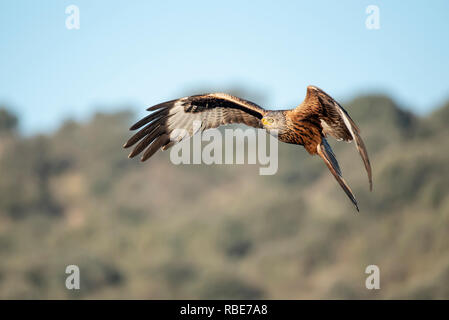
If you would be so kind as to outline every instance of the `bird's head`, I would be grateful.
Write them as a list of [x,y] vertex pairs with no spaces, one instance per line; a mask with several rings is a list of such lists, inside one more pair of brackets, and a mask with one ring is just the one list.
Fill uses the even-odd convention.
[[263,118],[262,117],[261,121],[265,129],[270,130],[282,130],[285,126],[285,118],[282,112],[278,111],[270,111],[272,112],[267,112]]

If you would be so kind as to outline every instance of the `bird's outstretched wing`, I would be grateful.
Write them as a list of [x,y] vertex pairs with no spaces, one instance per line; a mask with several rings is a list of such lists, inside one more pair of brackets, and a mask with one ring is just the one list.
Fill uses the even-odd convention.
[[359,211],[358,205],[356,200],[351,189],[347,184],[342,175],[340,170],[339,165],[331,148],[326,139],[322,137],[322,142],[317,147],[317,151],[318,155],[322,158],[329,169],[336,179],[347,195],[353,203],[358,211]]
[[[360,154],[367,172],[369,182],[370,190],[372,190],[372,174],[371,167],[367,151],[363,141],[360,135],[360,131],[354,122],[344,108],[330,96],[322,90],[314,86],[308,86],[306,97],[304,100],[294,111],[301,114],[301,118],[314,117],[318,117],[321,123],[323,136],[331,135],[332,136],[339,140],[352,141],[353,139]],[[341,184],[340,180],[336,177],[340,184]],[[348,191],[344,188],[346,192]]]
[[249,101],[223,93],[211,93],[186,97],[162,103],[151,107],[146,110],[153,112],[133,125],[130,130],[141,129],[135,134],[125,143],[124,147],[127,148],[137,144],[129,155],[130,159],[145,150],[140,161],[145,161],[161,148],[165,150],[186,137],[191,137],[199,130],[204,130],[226,124],[239,123],[258,128],[262,128],[263,126],[260,120],[264,115],[266,111],[259,106]]

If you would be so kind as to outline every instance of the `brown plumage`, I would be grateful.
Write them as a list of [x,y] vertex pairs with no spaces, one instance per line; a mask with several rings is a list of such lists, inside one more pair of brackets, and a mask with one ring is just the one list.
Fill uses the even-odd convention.
[[190,137],[197,132],[227,124],[238,123],[257,128],[264,128],[270,133],[276,135],[281,142],[302,145],[312,155],[319,155],[358,210],[357,202],[350,188],[343,178],[337,161],[333,152],[326,139],[329,134],[338,140],[354,141],[363,161],[368,175],[370,190],[372,190],[372,176],[370,163],[365,146],[360,136],[360,132],[356,125],[342,106],[322,90],[314,86],[308,86],[305,100],[297,108],[289,110],[269,111],[249,101],[223,93],[204,94],[181,98],[156,105],[147,109],[152,112],[132,126],[130,130],[139,130],[123,146],[127,148],[137,144],[129,155],[130,159],[144,151],[141,161],[145,161],[160,149],[166,150],[174,144],[185,138]]

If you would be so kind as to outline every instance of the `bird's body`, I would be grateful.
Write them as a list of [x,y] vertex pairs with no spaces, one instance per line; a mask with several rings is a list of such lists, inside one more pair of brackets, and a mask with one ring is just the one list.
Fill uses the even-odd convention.
[[[286,143],[301,145],[312,155],[318,154],[322,158],[329,169],[358,210],[357,203],[351,190],[343,178],[337,161],[333,152],[326,139],[329,134],[338,140],[350,141],[354,140],[366,168],[371,190],[372,186],[371,169],[366,149],[360,136],[358,128],[348,114],[338,103],[322,90],[314,86],[308,86],[305,100],[296,108],[289,110],[268,111],[249,101],[223,93],[204,94],[181,98],[156,105],[147,109],[153,112],[132,126],[131,130],[141,129],[125,143],[124,147],[127,148],[138,143],[128,157],[133,157],[145,150],[141,160],[145,161],[161,148],[164,150],[183,139],[191,136],[198,131],[234,123],[241,123],[252,127],[265,129],[271,134],[276,135],[279,140]],[[199,127],[194,126],[195,121],[200,123]]]

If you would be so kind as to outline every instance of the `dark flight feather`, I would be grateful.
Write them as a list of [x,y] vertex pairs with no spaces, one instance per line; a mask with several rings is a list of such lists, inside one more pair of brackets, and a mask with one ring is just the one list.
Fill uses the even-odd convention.
[[146,149],[141,159],[142,162],[148,159],[157,151],[168,142],[170,141],[169,136],[165,134],[164,134],[160,136],[151,144],[151,146],[150,147]]
[[342,175],[340,170],[339,165],[331,148],[324,137],[322,143],[317,146],[317,152],[319,156],[323,159],[328,168],[334,176],[337,181],[345,192],[349,198],[353,202],[358,212],[359,210],[358,205],[356,200],[351,189],[347,184]]

